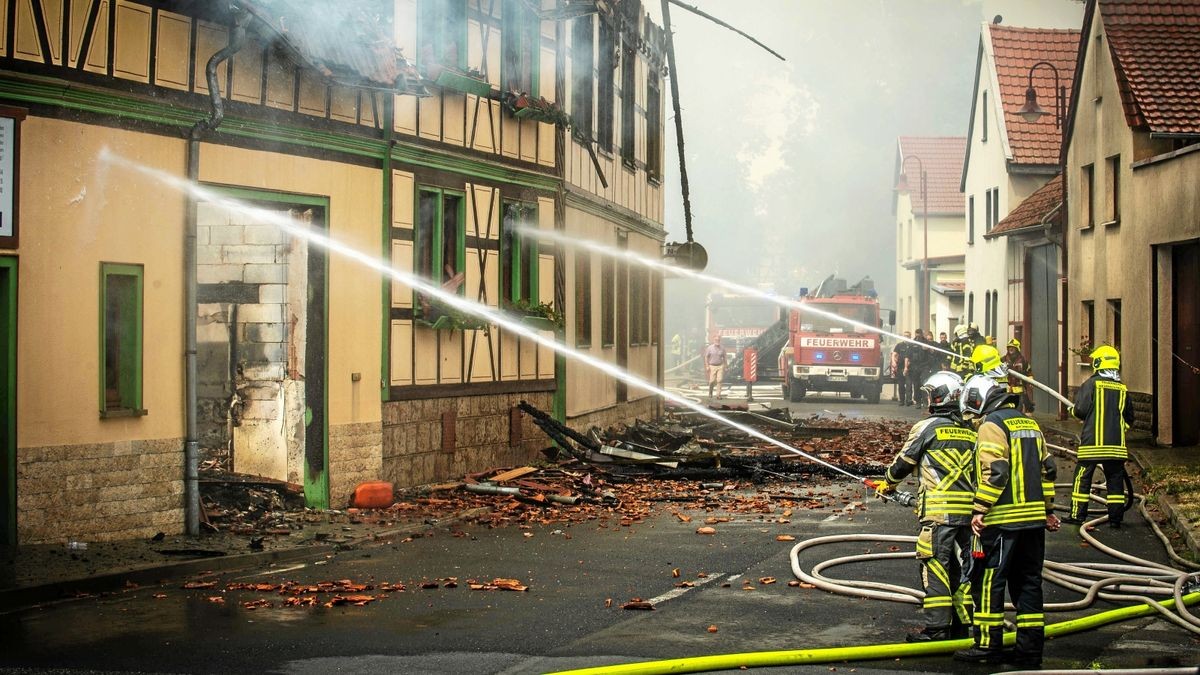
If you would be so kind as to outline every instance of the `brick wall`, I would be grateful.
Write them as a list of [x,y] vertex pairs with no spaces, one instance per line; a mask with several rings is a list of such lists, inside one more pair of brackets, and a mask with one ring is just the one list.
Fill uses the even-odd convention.
[[160,531],[170,534],[180,534],[184,528],[183,493],[183,439],[157,439],[142,441],[123,441],[115,443],[19,448],[17,454],[18,539],[22,544],[55,543],[69,540],[98,541],[150,537]]
[[354,424],[330,425],[329,432],[330,504],[333,509],[347,506],[355,486],[364,481],[381,479],[383,463],[381,451],[383,435],[381,425],[376,422]]
[[[520,415],[517,434],[511,435],[510,412],[522,399],[543,410],[551,410],[553,394],[549,392],[489,395],[388,402],[383,405],[383,446],[382,477],[400,487],[450,480],[488,468],[529,463],[540,456],[539,450],[551,444],[526,415]],[[519,438],[518,442],[510,444],[510,438]]]

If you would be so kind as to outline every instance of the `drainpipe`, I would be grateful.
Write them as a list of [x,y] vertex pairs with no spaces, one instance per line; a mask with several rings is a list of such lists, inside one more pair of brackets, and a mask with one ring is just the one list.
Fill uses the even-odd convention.
[[[185,470],[185,524],[187,535],[199,535],[200,507],[198,480],[199,454],[197,424],[198,411],[197,398],[197,349],[196,326],[198,309],[197,288],[197,220],[198,202],[194,194],[189,193],[185,217],[185,240],[184,263],[185,287],[185,385],[186,431],[184,448]],[[246,27],[251,17],[246,11],[238,9],[228,45],[208,59],[205,71],[210,96],[211,112],[209,118],[198,120],[189,131],[186,158],[187,180],[192,183],[198,182],[200,139],[203,131],[216,129],[223,120],[224,112],[217,74],[218,65],[241,49],[246,39]]]

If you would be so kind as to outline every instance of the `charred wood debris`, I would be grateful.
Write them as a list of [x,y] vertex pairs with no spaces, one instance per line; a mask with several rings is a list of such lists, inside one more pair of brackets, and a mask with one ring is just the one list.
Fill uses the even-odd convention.
[[[627,525],[641,521],[664,503],[673,512],[692,509],[761,513],[797,506],[804,508],[841,507],[845,497],[836,496],[829,486],[844,479],[830,469],[757,439],[723,423],[686,409],[669,407],[660,419],[580,432],[524,401],[518,406],[554,443],[543,451],[545,459],[528,466],[499,467],[467,475],[456,481],[396,490],[396,501],[389,509],[336,509],[322,512],[303,508],[300,487],[283,482],[207,472],[204,478],[204,523],[209,531],[255,536],[288,534],[312,525],[385,525],[410,522],[434,522],[451,514],[478,513],[472,520],[488,526],[551,524],[597,520]],[[902,421],[850,419],[839,415],[823,414],[797,419],[785,408],[750,411],[745,405],[724,405],[715,412],[858,475],[880,475],[906,437],[910,425]]]

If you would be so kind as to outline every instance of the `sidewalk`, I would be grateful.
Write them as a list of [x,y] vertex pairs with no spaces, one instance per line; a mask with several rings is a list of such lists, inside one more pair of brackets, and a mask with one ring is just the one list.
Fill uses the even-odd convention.
[[[1193,446],[1175,447],[1161,447],[1154,445],[1153,436],[1146,432],[1131,432],[1126,436],[1131,461],[1141,470],[1133,473],[1136,489],[1142,492],[1152,481],[1161,481],[1172,476],[1189,477],[1200,476],[1200,447]],[[1200,500],[1200,494],[1168,494],[1164,491],[1158,490],[1145,496],[1154,500],[1153,506],[1161,510],[1164,517],[1180,534],[1186,547],[1200,561],[1200,509],[1190,502]],[[1059,420],[1052,414],[1034,413],[1033,415],[1053,442],[1071,439],[1067,445],[1073,449],[1077,441],[1081,424],[1075,419]]]
[[14,549],[0,548],[0,613],[44,602],[104,593],[212,572],[258,567],[300,559],[327,557],[373,542],[418,536],[437,527],[443,527],[485,514],[491,509],[477,508],[434,519],[418,514],[398,514],[390,512],[319,511],[305,512],[302,527],[288,532],[211,533],[193,537],[175,535],[152,539],[86,543],[86,548],[69,549],[65,544],[24,545]]

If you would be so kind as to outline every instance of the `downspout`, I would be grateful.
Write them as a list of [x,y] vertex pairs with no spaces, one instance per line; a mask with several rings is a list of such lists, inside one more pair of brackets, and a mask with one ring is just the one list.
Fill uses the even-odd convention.
[[[199,534],[200,508],[198,481],[199,454],[197,424],[198,413],[197,396],[197,348],[196,325],[198,310],[197,275],[197,228],[198,202],[194,193],[189,193],[185,217],[184,273],[185,277],[185,387],[186,431],[184,448],[185,472],[185,528],[188,535],[195,536]],[[205,71],[210,96],[211,112],[208,118],[197,121],[189,131],[186,155],[186,172],[189,183],[198,183],[201,132],[215,130],[223,120],[224,112],[217,74],[218,66],[242,48],[246,39],[246,27],[251,17],[245,10],[238,9],[228,44],[208,60]]]

